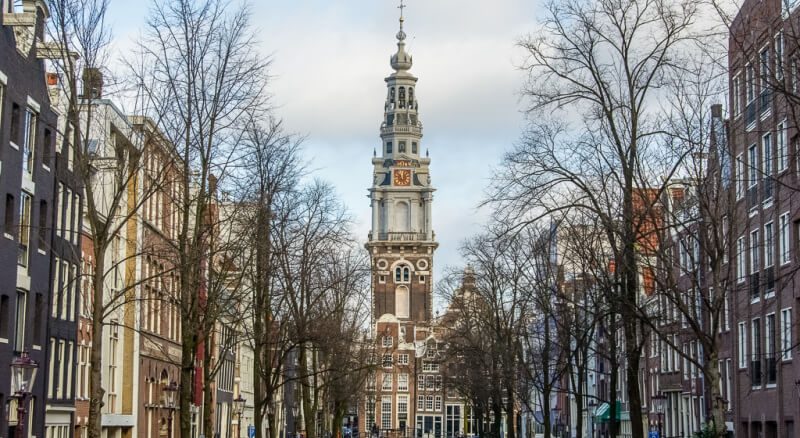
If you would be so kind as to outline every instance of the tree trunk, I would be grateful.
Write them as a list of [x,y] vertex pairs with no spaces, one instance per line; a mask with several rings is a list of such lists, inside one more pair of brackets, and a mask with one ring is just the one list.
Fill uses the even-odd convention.
[[106,245],[95,243],[94,250],[95,266],[93,282],[93,301],[91,334],[92,332],[90,359],[90,397],[88,427],[88,438],[100,438],[102,431],[102,409],[104,402],[105,391],[102,385],[103,353],[103,327],[104,317],[105,257]]
[[713,434],[715,438],[725,438],[727,430],[725,423],[725,404],[720,389],[720,383],[721,377],[718,366],[719,355],[716,348],[711,347],[707,353],[708,360],[704,363],[705,369],[705,376],[707,380],[707,387],[710,394],[712,411],[711,413]]

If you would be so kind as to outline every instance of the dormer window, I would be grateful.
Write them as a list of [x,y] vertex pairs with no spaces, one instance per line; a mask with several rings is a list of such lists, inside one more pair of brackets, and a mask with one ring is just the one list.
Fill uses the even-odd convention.
[[401,265],[395,268],[395,283],[410,283],[410,268],[406,265]]

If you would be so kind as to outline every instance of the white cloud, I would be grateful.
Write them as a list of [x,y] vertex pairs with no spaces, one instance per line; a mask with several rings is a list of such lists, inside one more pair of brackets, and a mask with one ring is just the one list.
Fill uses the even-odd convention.
[[[435,262],[439,272],[446,265],[459,265],[458,248],[460,241],[477,231],[486,214],[475,210],[489,179],[491,167],[498,163],[504,151],[518,138],[522,124],[517,93],[524,77],[514,66],[519,54],[514,41],[534,26],[536,2],[524,0],[483,1],[475,0],[409,0],[406,8],[408,49],[414,57],[413,73],[419,77],[418,95],[425,132],[422,147],[431,149],[433,182],[437,189],[434,208],[434,226],[441,245]],[[331,181],[358,220],[358,232],[365,238],[371,221],[366,190],[371,181],[371,159],[373,149],[380,146],[379,132],[386,89],[382,79],[390,74],[389,58],[396,48],[397,17],[396,0],[315,0],[295,1],[253,1],[253,22],[259,33],[264,53],[273,55],[271,91],[279,113],[291,131],[309,135],[305,149],[320,177]],[[126,7],[123,33],[131,33],[136,13],[146,14]]]

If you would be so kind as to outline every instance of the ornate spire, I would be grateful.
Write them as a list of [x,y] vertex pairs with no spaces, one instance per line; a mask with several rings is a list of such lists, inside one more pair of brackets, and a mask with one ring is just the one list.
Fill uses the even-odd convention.
[[403,27],[405,19],[404,18],[404,10],[407,6],[404,4],[404,0],[400,0],[400,6],[397,7],[400,9],[400,14],[399,23],[400,27],[397,36],[398,41],[404,41],[406,38],[406,34]]
[[399,22],[400,28],[396,36],[398,41],[398,49],[395,55],[392,56],[391,63],[392,68],[398,71],[404,71],[409,70],[412,66],[412,58],[405,50],[405,40],[407,36],[404,30],[404,10],[407,6],[405,5],[404,0],[400,0],[400,6],[397,8],[401,10]]

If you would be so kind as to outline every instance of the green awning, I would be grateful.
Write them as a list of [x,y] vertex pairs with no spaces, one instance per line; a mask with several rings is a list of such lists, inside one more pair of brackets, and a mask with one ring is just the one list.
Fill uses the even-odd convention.
[[[595,412],[595,418],[600,422],[607,422],[609,419],[611,409],[609,403],[604,403],[599,406]],[[622,406],[620,401],[616,401],[616,420],[621,422],[622,416]]]

